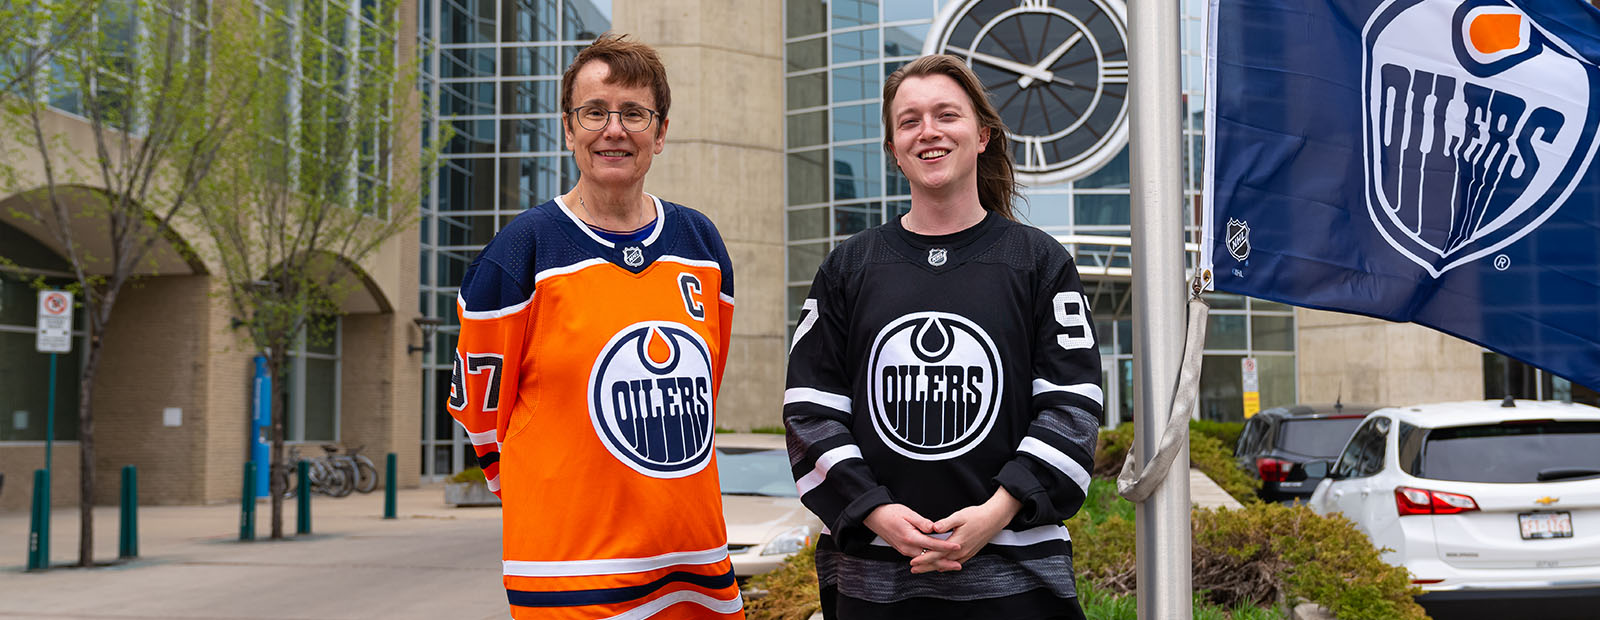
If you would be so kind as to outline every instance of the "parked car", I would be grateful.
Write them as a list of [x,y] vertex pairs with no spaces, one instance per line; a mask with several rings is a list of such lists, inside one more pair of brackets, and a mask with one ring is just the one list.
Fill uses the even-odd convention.
[[[1375,410],[1363,421],[1312,496],[1309,507],[1320,513],[1341,513],[1383,550],[1384,560],[1408,569],[1425,594],[1417,599],[1436,618],[1466,611],[1498,617],[1593,617],[1595,603],[1600,601],[1600,409],[1580,404],[1518,400],[1512,408],[1495,401],[1436,404]],[[1312,471],[1329,466],[1324,462],[1306,464]]]
[[1335,458],[1351,434],[1365,416],[1378,407],[1336,404],[1332,405],[1298,405],[1264,410],[1248,419],[1235,447],[1234,454],[1240,467],[1263,482],[1258,494],[1264,501],[1291,501],[1308,499],[1320,481],[1320,477],[1308,476],[1301,464],[1309,461]]
[[800,503],[795,481],[792,476],[783,434],[718,433],[715,442],[730,556],[735,574],[742,588],[749,577],[771,571],[786,558],[809,544],[822,531],[822,522]]

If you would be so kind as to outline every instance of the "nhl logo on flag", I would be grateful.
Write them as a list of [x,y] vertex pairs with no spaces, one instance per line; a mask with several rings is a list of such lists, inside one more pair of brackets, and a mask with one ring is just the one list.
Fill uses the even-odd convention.
[[937,248],[935,249],[930,249],[927,260],[930,265],[936,267],[943,266],[947,261],[947,249],[941,248]]
[[1595,152],[1597,120],[1600,116],[1600,67],[1576,52],[1576,48],[1506,0],[1388,0],[1373,13],[1364,30],[1363,89],[1364,94],[1363,133],[1367,208],[1372,221],[1389,245],[1434,276],[1496,252],[1533,231],[1555,213],[1585,176]]
[[642,249],[638,247],[626,247],[623,251],[623,257],[625,264],[631,267],[638,267],[642,265],[644,261]]
[[1246,260],[1250,254],[1249,235],[1250,230],[1247,223],[1236,219],[1230,218],[1227,223],[1226,240],[1227,247],[1231,256],[1241,262]]

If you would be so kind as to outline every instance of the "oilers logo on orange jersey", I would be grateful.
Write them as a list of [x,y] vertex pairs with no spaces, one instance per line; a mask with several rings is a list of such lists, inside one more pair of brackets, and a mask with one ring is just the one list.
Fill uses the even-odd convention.
[[708,219],[690,209],[657,200],[655,224],[633,234],[611,235],[592,230],[558,199],[525,211],[496,236],[466,271],[458,301],[461,329],[449,407],[471,440],[490,486],[503,499],[503,582],[513,618],[612,619],[742,618],[742,601],[728,555],[712,438],[716,397],[728,351],[733,307],[732,267],[724,245]]
[[656,478],[675,478],[698,473],[709,461],[712,442],[712,360],[706,343],[697,333],[681,324],[652,320],[631,325],[613,337],[600,354],[590,378],[590,410],[595,431],[616,458],[639,473]]
[[1364,132],[1368,212],[1389,245],[1437,278],[1447,270],[1494,253],[1528,234],[1548,219],[1584,178],[1596,151],[1596,129],[1600,124],[1600,68],[1512,3],[1501,0],[1391,0],[1373,12],[1364,32]]

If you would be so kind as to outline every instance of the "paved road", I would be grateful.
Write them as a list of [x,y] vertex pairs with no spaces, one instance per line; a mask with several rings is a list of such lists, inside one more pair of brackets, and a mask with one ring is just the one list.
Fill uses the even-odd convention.
[[[382,493],[337,499],[314,497],[313,535],[272,542],[237,542],[238,505],[144,507],[140,512],[140,559],[91,570],[60,567],[76,561],[78,520],[76,508],[56,508],[53,521],[52,571],[24,573],[29,515],[24,511],[0,513],[0,618],[79,619],[225,619],[234,620],[483,619],[508,617],[501,579],[499,510],[495,508],[454,508],[443,504],[441,486],[400,491],[398,520],[382,520]],[[118,513],[114,507],[96,510],[97,561],[114,561],[117,549]],[[285,502],[286,531],[294,531],[294,501]],[[265,539],[267,517],[265,503],[258,512],[258,533]]]

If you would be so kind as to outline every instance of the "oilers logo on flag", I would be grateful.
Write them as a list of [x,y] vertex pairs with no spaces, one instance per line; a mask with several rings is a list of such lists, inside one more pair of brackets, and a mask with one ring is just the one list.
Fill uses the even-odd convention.
[[664,321],[648,321],[632,324],[616,334],[600,352],[589,380],[590,419],[600,440],[619,461],[642,474],[657,478],[679,478],[701,471],[710,460],[713,426],[712,363],[708,346],[698,333],[681,324]]
[[1366,203],[1372,221],[1389,245],[1437,278],[1450,269],[1494,253],[1536,229],[1558,209],[1583,178],[1595,154],[1597,118],[1600,114],[1600,70],[1508,1],[1499,0],[1389,0],[1374,12],[1365,27],[1363,72]]
[[1003,382],[997,347],[982,329],[963,316],[939,312],[919,312],[900,317],[880,330],[869,351],[868,386],[872,424],[886,446],[906,457],[918,460],[943,460],[962,455],[982,442],[995,424]]

